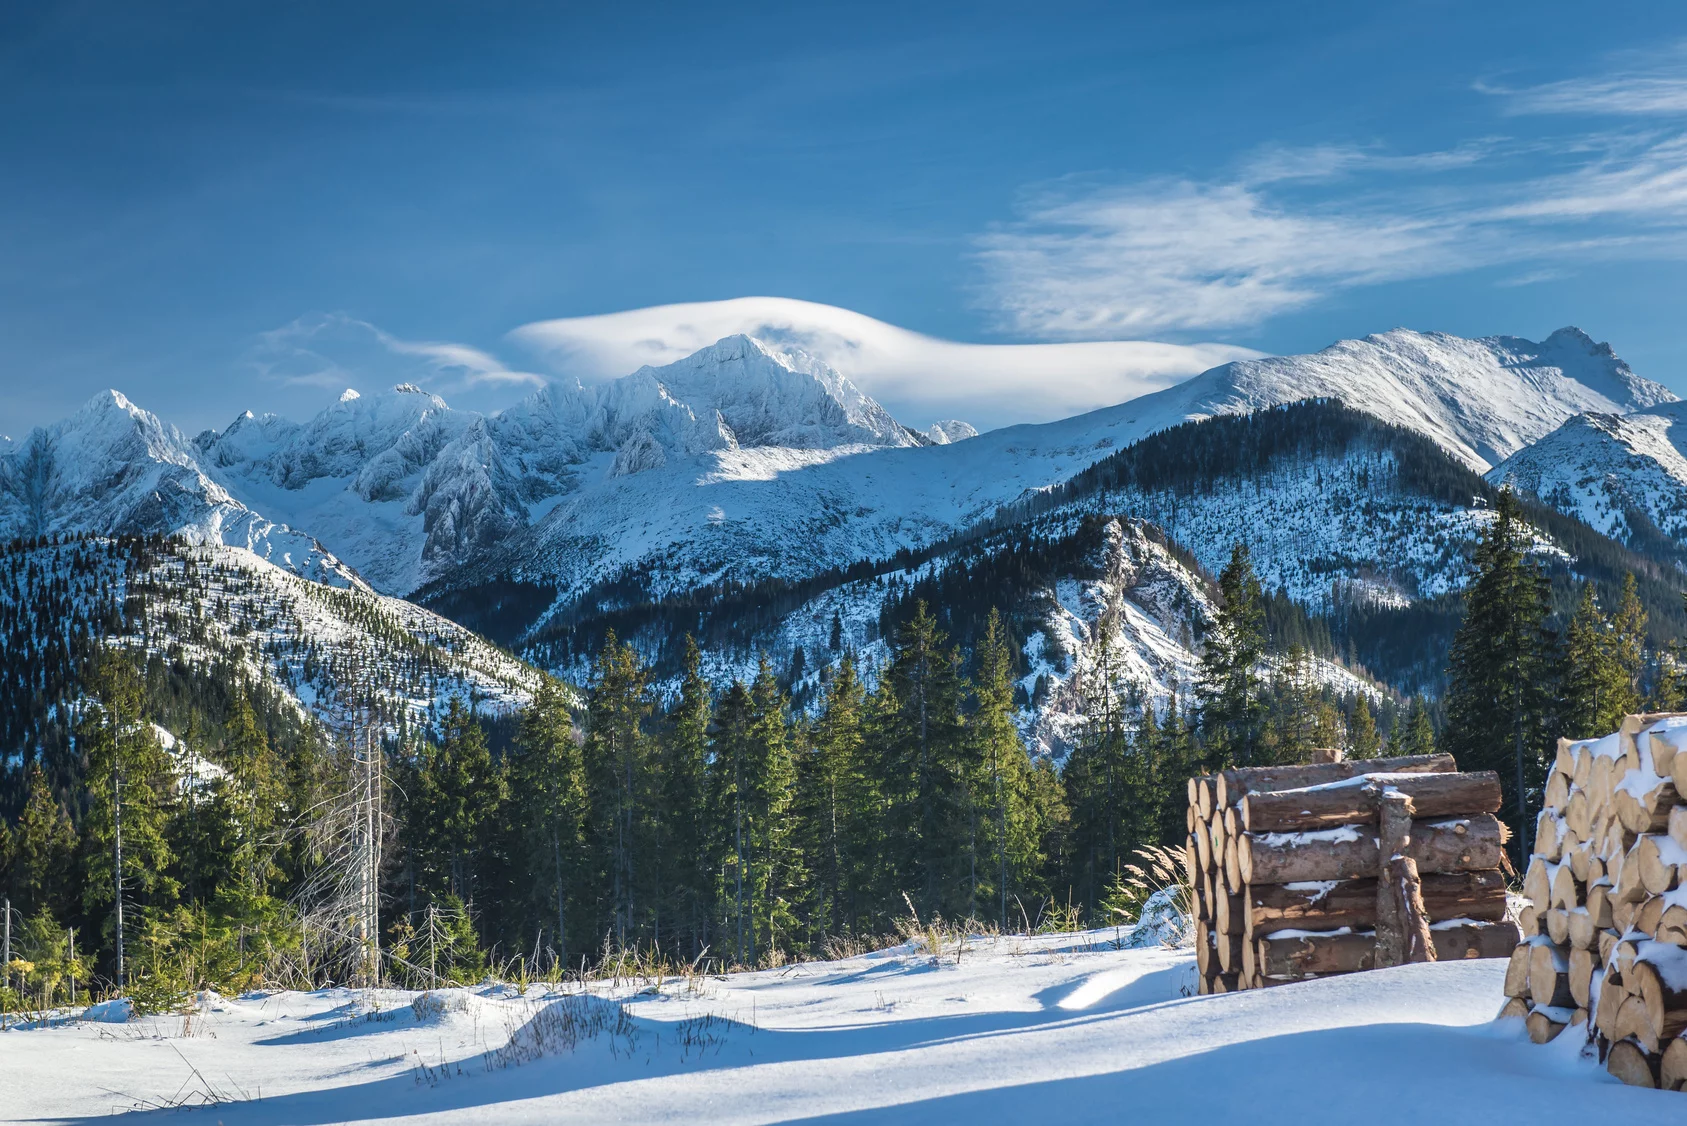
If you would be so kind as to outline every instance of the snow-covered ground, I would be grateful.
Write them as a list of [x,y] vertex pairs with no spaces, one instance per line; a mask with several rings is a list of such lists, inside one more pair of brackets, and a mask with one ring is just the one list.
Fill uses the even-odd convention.
[[129,1109],[223,1100],[186,1121],[299,1124],[402,1120],[445,1123],[966,1122],[1247,1122],[1251,1126],[1448,1121],[1682,1121],[1687,1097],[1622,1087],[1579,1053],[1574,1034],[1544,1048],[1529,1044],[1520,1021],[1498,1023],[1504,960],[1417,965],[1223,996],[1195,997],[1192,956],[1168,949],[1113,949],[1111,931],[1082,935],[982,939],[939,963],[912,947],[731,977],[559,992],[494,988],[443,991],[434,1012],[407,993],[286,993],[213,1001],[200,1015],[0,1032],[0,1119],[23,1122],[75,1122]]

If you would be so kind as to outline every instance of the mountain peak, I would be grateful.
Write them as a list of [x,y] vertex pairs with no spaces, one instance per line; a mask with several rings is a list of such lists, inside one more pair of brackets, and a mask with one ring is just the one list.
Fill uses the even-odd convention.
[[347,388],[342,392],[337,401],[341,403],[347,403],[352,402],[361,398],[360,392],[352,388]]

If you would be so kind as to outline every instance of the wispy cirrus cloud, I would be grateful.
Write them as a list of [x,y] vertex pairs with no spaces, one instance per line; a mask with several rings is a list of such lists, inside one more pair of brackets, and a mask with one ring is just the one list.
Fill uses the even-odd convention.
[[361,384],[381,386],[409,382],[440,393],[492,387],[535,386],[546,382],[542,375],[511,369],[490,353],[464,344],[440,341],[414,341],[400,338],[368,322],[342,313],[313,313],[260,335],[248,358],[263,377],[286,386],[308,386],[336,390]]
[[1514,87],[1478,82],[1476,89],[1503,99],[1505,113],[1513,115],[1591,115],[1656,116],[1687,115],[1687,43],[1678,43],[1660,52],[1629,52],[1618,61],[1620,73],[1569,78],[1532,86]]
[[1228,177],[1207,180],[1061,181],[1026,194],[1014,218],[975,237],[975,253],[984,270],[983,298],[1009,332],[1050,339],[1093,338],[1114,334],[1249,327],[1349,288],[1441,276],[1497,265],[1529,266],[1534,277],[1584,259],[1671,257],[1687,250],[1687,133],[1619,131],[1524,143],[1492,137],[1440,152],[1404,154],[1341,146],[1270,150],[1246,160]]

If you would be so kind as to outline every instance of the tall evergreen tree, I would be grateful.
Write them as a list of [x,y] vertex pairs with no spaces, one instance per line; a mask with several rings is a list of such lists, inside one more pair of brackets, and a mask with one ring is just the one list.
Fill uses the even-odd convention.
[[969,730],[979,747],[974,756],[982,772],[974,788],[980,797],[976,805],[984,811],[984,845],[981,866],[986,876],[979,890],[980,906],[1002,926],[1008,925],[1010,897],[1023,894],[1034,882],[1041,860],[1041,826],[1037,823],[1031,764],[1015,721],[1013,663],[1008,634],[997,610],[991,608],[978,649],[978,671],[974,687],[977,703]]
[[1355,759],[1366,760],[1375,758],[1379,755],[1380,742],[1377,726],[1366,695],[1361,692],[1356,695],[1350,727],[1350,739],[1352,754]]
[[800,834],[813,887],[809,906],[818,929],[829,934],[846,934],[858,926],[862,895],[862,876],[871,864],[871,798],[864,773],[865,691],[857,674],[853,655],[845,654],[826,688],[817,718],[808,733],[798,775]]
[[73,861],[77,842],[76,832],[62,803],[54,795],[39,764],[30,767],[26,802],[16,830],[8,835],[10,848],[5,850],[4,887],[14,909],[27,916],[44,907],[61,918],[72,905],[70,891],[74,885]]
[[1529,532],[1516,497],[1509,490],[1499,493],[1492,520],[1476,545],[1474,577],[1465,594],[1466,615],[1455,637],[1450,656],[1444,745],[1465,770],[1498,769],[1505,789],[1505,811],[1521,855],[1529,854],[1529,816],[1534,792],[1544,783],[1555,640],[1547,628],[1551,595],[1545,572],[1528,556]]
[[619,944],[635,943],[642,917],[638,912],[651,908],[643,899],[644,884],[650,882],[654,846],[654,792],[653,750],[645,726],[652,709],[645,667],[635,650],[610,632],[596,661],[587,695],[587,720],[584,753],[589,799],[589,832],[601,853],[600,869],[605,873],[609,926]]
[[1252,566],[1250,548],[1244,543],[1236,543],[1219,580],[1220,601],[1216,618],[1209,628],[1203,646],[1198,687],[1202,728],[1211,769],[1254,764],[1261,755],[1266,712],[1258,669],[1266,647],[1264,602],[1261,586]]
[[706,780],[709,754],[709,731],[712,715],[712,688],[702,674],[701,655],[694,638],[687,634],[679,697],[667,717],[662,743],[660,883],[668,903],[669,928],[680,947],[695,959],[706,945],[712,886],[708,854],[708,813]]
[[1576,610],[1565,630],[1560,663],[1559,731],[1564,737],[1583,739],[1613,731],[1630,704],[1629,682],[1618,662],[1615,635],[1598,606],[1592,581],[1584,583]]
[[1612,640],[1613,660],[1621,680],[1621,715],[1640,711],[1647,695],[1643,681],[1648,657],[1647,648],[1648,616],[1639,598],[1636,578],[1632,572],[1626,572],[1617,608],[1612,617]]
[[586,781],[582,751],[574,733],[566,697],[560,685],[546,677],[523,716],[509,759],[510,794],[519,830],[519,850],[524,859],[520,877],[535,929],[535,946],[543,932],[550,931],[555,963],[568,966],[573,942],[585,943],[589,936],[569,908],[587,895],[584,833],[587,810]]

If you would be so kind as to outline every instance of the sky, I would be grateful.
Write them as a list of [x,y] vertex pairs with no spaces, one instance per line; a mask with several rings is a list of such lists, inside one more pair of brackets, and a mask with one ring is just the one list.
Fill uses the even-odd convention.
[[18,437],[111,386],[188,431],[225,424],[244,408],[306,417],[350,387],[419,381],[457,405],[496,410],[550,378],[603,379],[709,332],[775,320],[799,342],[823,334],[862,362],[852,376],[910,424],[957,416],[984,426],[1053,417],[1164,385],[1234,355],[1301,352],[1392,327],[1539,338],[1570,323],[1609,343],[1637,370],[1687,395],[1687,6],[1650,2],[1034,4],[372,4],[343,0],[325,5],[51,3],[0,6],[0,430]]

